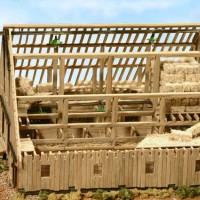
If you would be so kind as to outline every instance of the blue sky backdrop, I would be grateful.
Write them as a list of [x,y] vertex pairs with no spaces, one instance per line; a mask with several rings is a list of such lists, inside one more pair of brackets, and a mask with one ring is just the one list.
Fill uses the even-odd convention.
[[0,24],[2,30],[3,24],[22,23],[158,23],[189,22],[200,22],[200,0],[0,0],[1,5]]

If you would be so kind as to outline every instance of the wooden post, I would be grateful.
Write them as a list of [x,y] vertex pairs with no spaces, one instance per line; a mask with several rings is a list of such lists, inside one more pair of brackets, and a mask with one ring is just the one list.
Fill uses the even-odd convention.
[[92,82],[92,89],[94,95],[96,93],[97,79],[97,68],[95,67],[93,67],[93,71]]
[[[153,93],[155,93],[159,92],[159,88],[160,74],[160,58],[157,54],[157,57],[156,55],[154,61],[154,65],[153,68],[154,66],[153,72],[154,70],[153,79]],[[158,102],[158,98],[155,98],[153,101],[153,106],[155,112]]]
[[[112,92],[112,66],[114,57],[112,56],[111,55],[108,59],[107,66],[107,73],[106,88],[106,94],[111,94]],[[107,100],[106,101],[106,113],[109,114],[110,114],[111,110],[111,99]],[[106,121],[110,121],[110,117],[108,117],[107,116]]]
[[[102,94],[103,92],[103,86],[104,82],[103,77],[104,63],[105,62],[104,58],[100,58],[100,70],[99,85],[99,93]],[[104,48],[105,47],[101,46],[101,50],[99,51],[104,52]]]
[[[200,51],[200,31],[198,34],[198,38],[196,46],[196,50],[199,51]],[[200,64],[200,57],[197,57],[197,60]]]
[[47,70],[47,82],[52,82],[52,71],[51,67],[48,67]]
[[[56,95],[57,93],[57,70],[58,58],[54,58],[53,61],[53,95]],[[54,53],[58,53],[58,46],[56,47],[54,47]]]
[[[151,88],[150,81],[150,69],[151,65],[150,67],[151,63],[151,58],[146,58],[145,74],[145,91],[146,93],[150,92],[150,86]],[[148,51],[150,51],[151,47],[149,46],[145,49]]]
[[68,99],[65,99],[63,105],[63,109],[62,122],[64,124],[68,124],[68,113],[69,107],[68,109],[69,103]]
[[[65,72],[64,59],[62,58],[60,58],[60,62],[59,75],[59,95],[64,95],[64,80]],[[58,106],[59,112],[62,112],[62,105],[63,101],[61,100],[60,99]]]
[[[112,107],[112,122],[113,124],[117,122],[118,116],[118,97],[114,97]],[[117,128],[116,127],[112,127],[112,130],[111,137],[116,137]]]
[[[166,101],[165,97],[162,97],[160,101],[160,121],[161,123],[165,123],[166,122],[165,118],[166,108]],[[159,133],[164,133],[165,131],[165,125],[164,127],[163,125],[159,127]]]
[[142,83],[142,66],[139,66],[138,64],[138,68],[137,73],[138,71],[137,76],[138,74],[137,86],[140,86]]

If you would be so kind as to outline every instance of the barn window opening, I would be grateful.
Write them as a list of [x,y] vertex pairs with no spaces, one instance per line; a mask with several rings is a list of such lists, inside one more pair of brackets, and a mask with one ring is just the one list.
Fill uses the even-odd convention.
[[200,160],[196,160],[196,163],[195,172],[200,172]]
[[94,175],[102,175],[102,165],[101,164],[99,165],[100,164],[95,164],[94,167]]
[[154,173],[154,162],[147,162],[146,165],[145,169],[145,173]]
[[41,165],[41,177],[49,177],[50,175],[50,165]]

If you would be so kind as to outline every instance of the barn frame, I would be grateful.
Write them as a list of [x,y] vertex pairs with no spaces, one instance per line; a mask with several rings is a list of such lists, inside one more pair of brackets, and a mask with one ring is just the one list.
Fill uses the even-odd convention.
[[[200,23],[191,23],[189,24],[99,24],[73,25],[69,24],[13,25],[5,25],[1,34],[0,83],[0,135],[5,143],[6,151],[8,157],[10,182],[18,189],[28,192],[43,190],[52,190],[57,191],[75,189],[108,188],[117,188],[121,186],[132,187],[162,187],[188,185],[200,185],[200,140],[194,139],[198,142],[183,142],[145,145],[141,142],[154,132],[159,137],[165,137],[166,133],[170,128],[185,129],[199,122],[200,113],[199,104],[185,110],[171,111],[167,110],[167,101],[183,98],[200,100],[200,90],[184,92],[184,91],[161,92],[160,85],[163,59],[170,58],[175,60],[181,58],[195,58],[196,65],[200,67]],[[31,80],[35,95],[17,95],[16,77],[26,77]],[[56,34],[62,43],[58,47],[50,44]],[[50,83],[50,91],[41,92],[40,86],[45,83]],[[157,38],[154,45],[148,40],[153,32]],[[29,108],[35,106],[38,110],[34,111]]]

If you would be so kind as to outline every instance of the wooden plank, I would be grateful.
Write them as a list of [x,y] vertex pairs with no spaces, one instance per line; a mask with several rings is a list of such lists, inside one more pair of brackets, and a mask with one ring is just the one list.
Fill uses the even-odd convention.
[[6,145],[4,140],[1,136],[0,139],[0,154],[7,152],[6,151]]
[[74,181],[75,180],[74,177],[74,172],[75,174],[74,169],[74,152],[70,152],[70,153],[69,157],[70,155],[69,162],[70,160],[69,167],[70,165],[69,170],[69,187],[74,187],[75,186]]
[[50,190],[54,190],[56,182],[54,181],[56,181],[55,176],[56,171],[55,173],[56,169],[55,162],[55,154],[50,152],[49,155],[50,169]]
[[69,54],[61,53],[57,53],[51,54],[53,53],[43,54],[42,53],[40,54],[36,53],[32,54],[14,54],[14,59],[38,59],[36,58],[45,59],[54,59],[63,58],[67,59],[72,58],[70,59],[93,58],[106,58],[110,57],[121,58],[141,58],[168,57],[183,57],[181,56],[188,57],[200,57],[200,53],[199,51],[195,51],[179,52],[173,51],[167,52],[169,51],[164,51],[162,52],[128,52],[124,53],[118,52],[112,53],[67,53]]
[[[150,84],[151,80],[150,70],[151,64],[151,59],[150,58],[146,58],[145,74],[145,91],[146,93],[151,91],[150,86],[151,88]],[[146,51],[150,51],[151,50],[149,45],[146,49]]]
[[69,107],[69,103],[68,99],[65,99],[63,105],[63,112],[62,119],[62,123],[67,124],[68,124],[68,115]]
[[32,172],[33,168],[33,159],[32,155],[25,155],[27,156],[27,160],[28,166],[26,170],[27,170],[27,180],[28,178],[27,183],[26,191],[32,191],[33,190],[32,185],[33,176],[36,176],[32,173],[33,171]]
[[[65,70],[64,63],[64,59],[60,59],[59,75],[59,95],[64,95],[64,82]],[[63,106],[62,108],[63,102],[64,101],[60,100],[58,105],[59,111],[60,112],[62,112]]]
[[33,175],[33,180],[32,191],[37,191],[41,190],[41,180],[40,182],[41,176],[41,171],[40,156],[37,154],[35,154],[33,158],[33,166],[32,170],[34,171],[32,171]]
[[53,61],[53,86],[52,91],[53,89],[53,95],[56,95],[57,93],[57,69],[58,71],[57,66],[58,62],[58,58],[54,58]]
[[188,171],[188,167],[189,161],[188,163],[189,150],[184,147],[183,149],[184,153],[183,158],[183,167],[182,165],[183,170],[182,185],[187,185],[187,181],[188,175],[187,177]]
[[[160,101],[160,111],[159,115],[160,119],[160,122],[164,122],[162,123],[166,122],[165,117],[166,119],[165,113],[166,115],[166,101],[165,97],[162,97]],[[165,133],[165,126],[161,126],[160,125],[159,130],[160,135],[161,133]]]
[[[119,108],[118,103],[118,97],[116,97],[113,99],[112,108],[112,123],[116,123],[118,118],[118,106]],[[116,131],[117,131],[116,127],[114,127],[112,128],[111,137],[114,138],[116,137]]]

